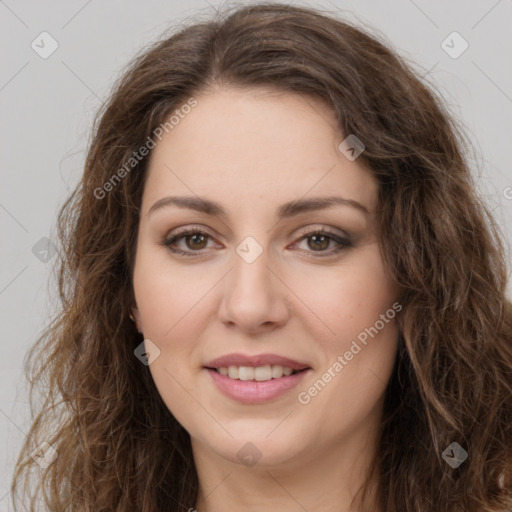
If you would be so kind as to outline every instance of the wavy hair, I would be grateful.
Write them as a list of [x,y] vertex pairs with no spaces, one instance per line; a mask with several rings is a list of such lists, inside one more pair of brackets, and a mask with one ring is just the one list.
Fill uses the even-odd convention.
[[[140,206],[149,157],[141,159],[106,193],[97,193],[182,103],[224,85],[246,88],[266,87],[319,99],[335,112],[342,135],[355,134],[367,146],[360,158],[379,183],[378,237],[383,259],[400,288],[399,347],[393,373],[387,388],[379,447],[372,469],[379,476],[378,501],[385,512],[494,512],[512,509],[512,306],[505,294],[508,270],[501,233],[485,202],[478,196],[467,156],[470,146],[461,127],[432,86],[378,36],[319,10],[273,3],[230,8],[210,19],[188,24],[143,51],[127,66],[95,120],[82,179],[59,211],[58,232],[61,248],[58,277],[59,311],[27,354],[26,371],[31,387],[32,424],[16,465],[12,486],[13,502],[34,511],[39,498],[51,512],[186,511],[196,502],[198,484],[189,435],[171,414],[159,395],[148,369],[133,354],[142,340],[128,316],[134,301],[132,278]],[[58,452],[57,460],[34,475],[33,449],[45,440]],[[455,470],[442,459],[442,452],[454,441],[468,451],[468,459]],[[44,403],[33,404],[33,391],[45,387]]]

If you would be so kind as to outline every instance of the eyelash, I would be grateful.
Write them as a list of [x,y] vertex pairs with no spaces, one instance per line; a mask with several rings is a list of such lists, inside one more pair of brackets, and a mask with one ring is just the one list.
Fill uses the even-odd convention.
[[[326,236],[335,242],[340,245],[335,250],[309,251],[307,252],[317,253],[319,258],[331,256],[337,254],[347,248],[352,247],[350,240],[343,238],[323,226],[321,229],[312,229],[301,233],[297,243],[314,235],[319,235]],[[211,235],[202,229],[198,228],[192,228],[174,234],[169,237],[164,237],[161,244],[169,249],[171,252],[188,257],[200,257],[205,249],[184,251],[180,249],[173,248],[170,246],[177,241],[188,236],[197,234],[202,235],[211,239]],[[319,255],[322,253],[327,253],[327,255]]]

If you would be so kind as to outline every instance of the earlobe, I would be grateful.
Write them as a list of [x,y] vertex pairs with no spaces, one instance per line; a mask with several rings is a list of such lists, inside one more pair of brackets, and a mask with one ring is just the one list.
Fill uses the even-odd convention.
[[137,308],[132,306],[131,311],[131,312],[129,316],[132,321],[134,322],[139,333],[142,333],[141,323],[140,318],[140,314]]

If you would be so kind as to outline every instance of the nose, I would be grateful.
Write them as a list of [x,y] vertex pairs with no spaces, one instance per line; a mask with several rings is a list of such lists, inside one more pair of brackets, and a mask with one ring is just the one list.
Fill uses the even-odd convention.
[[246,261],[235,252],[233,256],[233,269],[226,277],[223,284],[221,303],[219,309],[219,316],[220,320],[231,327],[236,326],[242,331],[249,333],[267,332],[284,325],[290,316],[290,308],[288,299],[290,291],[279,278],[276,270],[270,268],[266,250],[263,250],[259,257],[250,263]]

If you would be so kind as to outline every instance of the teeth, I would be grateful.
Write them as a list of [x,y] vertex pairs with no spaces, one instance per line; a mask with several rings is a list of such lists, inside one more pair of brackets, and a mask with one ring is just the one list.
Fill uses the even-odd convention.
[[265,365],[267,366],[258,367],[254,368],[254,377],[256,381],[266,381],[272,379],[272,369],[270,365]]
[[263,366],[257,367],[233,366],[216,368],[221,375],[227,376],[232,379],[236,379],[244,381],[254,380],[259,381],[267,381],[272,379],[276,379],[291,375],[293,373],[293,369],[279,365],[267,365]]
[[243,381],[254,380],[254,368],[252,367],[239,367],[238,370],[238,379]]

